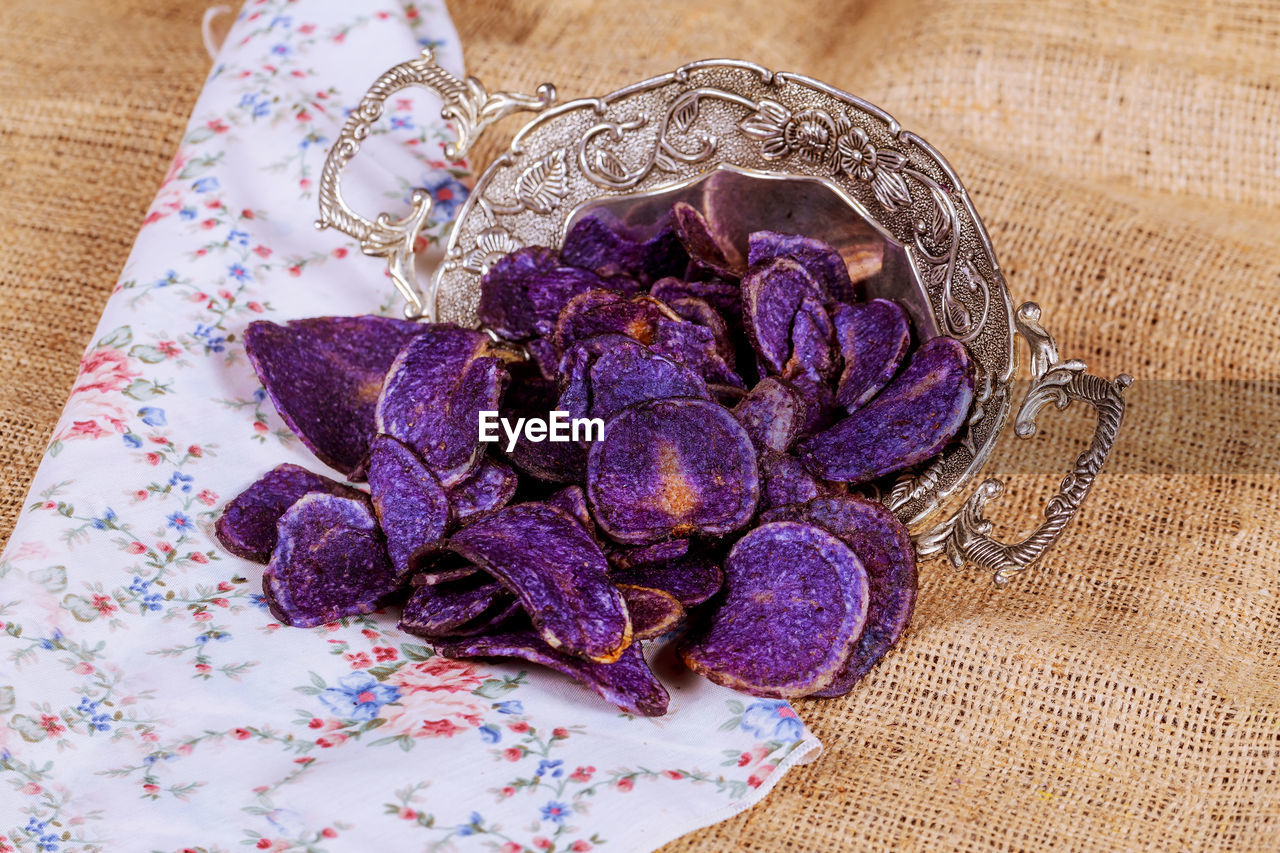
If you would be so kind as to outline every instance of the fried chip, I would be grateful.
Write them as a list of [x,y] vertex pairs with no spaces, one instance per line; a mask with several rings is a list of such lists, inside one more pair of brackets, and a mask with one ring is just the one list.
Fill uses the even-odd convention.
[[606,292],[588,292],[570,302],[561,313],[556,325],[555,340],[561,352],[565,352],[577,342],[593,337],[608,334],[621,334],[646,344],[652,343],[659,319],[677,316],[661,302],[647,295],[626,298]]
[[660,278],[681,273],[687,265],[688,257],[672,225],[668,222],[649,240],[641,240],[615,218],[601,210],[576,222],[566,235],[561,251],[562,263],[591,270],[603,277],[624,275],[647,286]]
[[510,378],[503,359],[491,354],[488,337],[479,332],[445,324],[435,324],[405,347],[388,371],[376,409],[378,430],[396,437],[413,449],[447,489],[467,478],[479,462],[483,449],[478,437],[479,411],[498,410]]
[[603,439],[593,443],[588,457],[587,494],[596,522],[612,539],[629,544],[648,544],[676,536],[728,534],[745,526],[753,516],[760,491],[755,451],[745,430],[727,410],[712,402],[683,398],[648,401],[630,406],[606,424]]
[[828,687],[841,672],[866,618],[868,587],[865,569],[849,546],[823,528],[783,520],[756,527],[736,542],[725,563],[725,598],[705,628],[681,643],[680,654],[689,668],[722,685],[758,696],[795,699]]
[[618,588],[624,597],[633,627],[633,641],[641,641],[657,638],[677,628],[685,619],[685,609],[679,600],[671,594],[659,589],[628,584],[619,584]]
[[796,457],[767,449],[760,453],[761,485],[761,508],[767,508],[808,501],[821,497],[826,497],[842,493],[845,484],[828,483],[813,476]]
[[272,614],[282,623],[298,627],[312,627],[346,617],[371,612],[402,586],[378,531],[377,521],[367,501],[319,493],[303,496],[283,515],[279,523],[279,540],[263,577],[264,597]]
[[716,310],[734,332],[741,330],[742,320],[741,285],[736,281],[727,281],[719,279],[712,279],[704,281],[688,281],[675,277],[668,277],[655,282],[650,290],[650,295],[670,305],[681,299],[692,298],[704,301]]
[[835,328],[821,302],[807,294],[802,300],[793,318],[791,332],[791,354],[781,373],[788,378],[806,377],[816,382],[826,383],[835,378],[840,371],[840,356],[836,346]]
[[637,344],[602,353],[594,362],[589,371],[590,393],[589,415],[607,421],[627,406],[641,401],[677,397],[710,399],[706,384],[700,376],[690,368],[667,359],[641,344]]
[[510,502],[518,487],[518,478],[514,470],[504,462],[485,456],[467,478],[452,486],[448,491],[449,502],[456,520],[461,521],[476,514],[500,508]]
[[745,383],[723,357],[713,331],[708,327],[678,319],[662,317],[656,321],[651,346],[653,350],[670,359],[694,369],[709,383],[729,386],[744,387]]
[[493,575],[515,594],[545,642],[563,653],[602,662],[615,661],[631,640],[631,627],[624,603],[608,577],[608,563],[596,542],[577,520],[560,509],[541,503],[524,503],[488,513],[453,535],[444,546]]
[[282,325],[266,321],[254,321],[244,332],[245,353],[283,421],[322,462],[350,477],[358,472],[366,458],[375,429],[375,408],[384,377],[397,355],[409,341],[427,332],[429,327],[417,323],[374,316],[301,318]]
[[766,448],[774,451],[785,452],[799,435],[804,424],[805,404],[799,394],[791,384],[775,377],[765,377],[735,405],[732,412],[746,430],[758,450]]
[[846,665],[831,685],[811,695],[824,697],[843,695],[851,690],[899,640],[911,620],[917,591],[916,552],[906,529],[890,511],[881,504],[856,496],[848,495],[768,510],[762,514],[762,521],[797,521],[821,526],[845,542],[858,556],[866,571],[869,587],[869,600],[866,625]]
[[831,315],[844,365],[836,390],[836,401],[851,413],[866,404],[889,383],[897,372],[910,347],[909,321],[905,311],[896,303],[885,299],[875,299],[858,305],[838,304],[833,309]]
[[[503,454],[520,472],[541,481],[551,483],[580,483],[585,477],[587,450],[576,442],[531,441],[522,429],[514,447],[509,452],[504,441],[501,447]],[[551,411],[563,408],[557,401],[558,392],[555,383],[543,380],[526,381],[512,385],[499,414],[513,424],[524,418],[549,419]]]
[[582,684],[627,713],[645,716],[661,716],[667,712],[670,696],[650,670],[638,644],[629,645],[613,663],[593,662],[569,655],[548,645],[534,631],[517,631],[471,638],[465,640],[434,643],[436,652],[449,658],[516,658],[548,667]]
[[264,564],[269,561],[278,539],[277,524],[281,516],[300,498],[311,493],[325,493],[361,500],[369,499],[362,491],[290,463],[284,463],[273,469],[226,504],[215,526],[216,536],[226,549],[235,555]]
[[630,584],[662,590],[672,595],[686,608],[693,607],[705,603],[719,593],[723,585],[724,577],[720,562],[707,555],[690,553],[661,563],[653,563],[615,570],[611,578],[618,584]]
[[799,443],[799,456],[809,470],[822,478],[854,484],[870,481],[924,460],[939,452],[964,426],[974,396],[974,366],[963,344],[949,337],[935,337],[919,347],[902,373],[871,402],[830,428]]
[[411,634],[429,639],[453,636],[465,636],[481,632],[490,627],[496,616],[507,613],[515,598],[501,583],[481,574],[477,577],[445,583],[417,586],[405,604],[398,627]]
[[537,335],[544,336],[551,334],[561,311],[572,298],[586,291],[605,288],[607,283],[593,272],[561,263],[558,253],[550,249],[535,246],[519,249],[505,256],[492,266],[482,278],[478,312],[482,324],[507,340],[520,341]]
[[803,266],[790,258],[780,257],[762,265],[753,267],[742,281],[743,323],[756,354],[771,373],[782,373],[792,352],[791,337],[796,314],[805,298],[810,297],[821,304],[822,294],[816,282]]
[[[767,231],[759,231],[748,235],[748,265],[753,268],[780,257],[790,258],[803,266],[816,282],[822,295],[822,301],[852,302],[859,298],[860,292],[851,280],[847,264],[836,249],[824,242],[798,235],[790,235]],[[875,245],[882,245],[878,240]]]
[[722,315],[705,300],[694,297],[679,297],[667,302],[668,307],[684,320],[708,328],[713,334],[717,351],[728,366],[733,369],[737,355],[730,328]]
[[435,477],[413,450],[389,435],[379,435],[374,440],[370,456],[369,481],[373,507],[380,526],[386,538],[387,550],[400,581],[407,582],[421,555],[436,547],[452,520],[448,495]]
[[690,551],[689,539],[679,538],[656,543],[652,545],[617,549],[609,554],[610,561],[616,568],[623,569],[664,563],[684,557]]
[[585,494],[580,486],[570,485],[556,492],[546,499],[546,503],[562,510],[580,522],[598,543],[599,539],[594,521],[591,517]]
[[742,276],[743,268],[740,257],[725,235],[719,234],[710,222],[696,209],[684,202],[677,202],[672,209],[675,229],[691,261],[696,265],[723,277],[738,278]]

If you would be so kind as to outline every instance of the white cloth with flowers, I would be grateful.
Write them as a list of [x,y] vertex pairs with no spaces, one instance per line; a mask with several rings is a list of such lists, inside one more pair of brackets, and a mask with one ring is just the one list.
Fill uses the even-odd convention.
[[[654,667],[673,695],[669,715],[631,719],[570,680],[536,667],[447,661],[396,629],[391,611],[308,631],[282,627],[266,612],[260,592],[261,567],[225,553],[210,535],[220,505],[280,461],[326,471],[288,431],[265,398],[239,344],[247,322],[330,314],[399,313],[399,304],[380,265],[333,232],[315,233],[317,173],[346,113],[380,72],[430,44],[446,67],[461,72],[460,50],[446,10],[423,3],[253,0],[238,15],[92,342],[27,504],[0,560],[0,769],[0,851],[367,850],[645,850],[750,807],[791,767],[820,749],[787,703],[744,697],[692,676],[659,653]],[[466,194],[464,165],[444,161],[438,107],[408,94],[393,99],[358,176],[366,209],[402,206],[411,185],[429,188],[444,219]]]

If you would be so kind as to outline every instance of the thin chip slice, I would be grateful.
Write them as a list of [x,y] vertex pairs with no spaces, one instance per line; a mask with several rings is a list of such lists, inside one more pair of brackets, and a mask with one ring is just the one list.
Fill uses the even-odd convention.
[[840,370],[840,355],[837,349],[834,326],[822,303],[814,297],[806,295],[802,300],[794,316],[791,331],[791,354],[783,370],[783,375],[792,378],[803,376],[825,383],[835,378]]
[[718,233],[711,223],[695,208],[685,202],[678,202],[672,209],[676,231],[693,263],[718,275],[729,278],[740,278],[743,270],[741,259],[726,236]]
[[724,578],[720,562],[708,556],[691,554],[662,563],[615,570],[611,577],[617,584],[633,584],[662,590],[671,594],[686,608],[697,606],[710,600],[722,590]]
[[580,523],[566,512],[546,504],[529,503],[510,506],[486,515],[450,537],[446,547],[492,574],[516,595],[545,642],[567,654],[606,663],[615,660],[631,641],[631,627],[622,598],[608,578],[608,563],[598,545]]
[[682,272],[688,263],[688,256],[670,224],[660,228],[655,236],[643,241],[613,217],[601,211],[579,220],[567,233],[560,253],[563,263],[591,270],[604,277],[623,275],[647,285],[660,278]]
[[612,539],[629,544],[648,544],[674,537],[685,537],[694,534],[723,535],[744,527],[754,514],[759,493],[756,453],[745,430],[727,410],[712,402],[683,398],[641,402],[627,408],[606,424],[603,439],[593,443],[588,457],[587,494],[597,523]]
[[729,365],[721,353],[713,331],[708,327],[678,319],[662,317],[655,322],[651,346],[654,351],[676,362],[686,365],[696,371],[709,383],[731,386],[745,387],[743,380]]
[[562,510],[580,522],[585,529],[599,542],[594,521],[591,517],[585,494],[580,486],[572,485],[556,492],[547,499],[546,503]]
[[790,382],[803,404],[803,419],[800,430],[800,438],[813,435],[832,426],[844,413],[836,403],[834,392],[830,384],[817,378],[805,375],[792,376]]
[[765,450],[760,455],[762,491],[761,508],[767,508],[805,502],[821,497],[828,497],[843,493],[845,484],[831,483],[815,478],[796,457],[771,450]]
[[686,639],[679,652],[688,667],[720,684],[755,695],[789,699],[805,696],[828,687],[840,673],[865,623],[869,587],[863,566],[849,546],[818,526],[783,521],[761,525],[742,537],[732,549],[725,563],[725,598],[704,630]]
[[710,399],[706,384],[694,370],[665,358],[647,347],[639,344],[602,354],[591,367],[589,376],[591,401],[589,415],[607,421],[627,406],[641,401],[674,397],[686,397]]
[[515,658],[546,666],[579,682],[628,713],[644,716],[660,716],[666,713],[669,703],[669,694],[649,669],[638,644],[629,645],[613,663],[603,663],[588,661],[569,655],[546,644],[534,631],[518,631],[475,637],[461,641],[437,642],[434,646],[437,653],[449,658]]
[[690,544],[689,539],[679,538],[644,546],[629,548],[620,548],[609,554],[611,563],[619,569],[627,569],[642,566],[661,564],[684,557],[689,552]]
[[691,298],[701,299],[706,302],[721,315],[732,330],[741,329],[741,288],[739,282],[714,279],[702,281],[687,281],[674,277],[668,277],[655,282],[650,290],[650,294],[672,306],[678,299]]
[[[755,267],[779,257],[791,258],[804,266],[818,285],[825,301],[830,300],[850,302],[858,298],[859,294],[850,276],[847,264],[836,249],[824,242],[799,235],[791,235],[768,231],[759,231],[748,235],[748,265]],[[876,241],[875,245],[883,246],[882,242]]]
[[684,320],[708,328],[713,334],[717,351],[728,366],[732,369],[736,360],[736,350],[728,324],[722,315],[705,300],[692,297],[680,297],[667,302],[668,307]]
[[538,335],[545,336],[551,334],[560,311],[575,296],[586,291],[606,287],[605,282],[592,271],[562,264],[556,251],[536,246],[519,249],[505,256],[492,266],[482,279],[478,312],[482,324],[505,339],[519,341]]
[[761,515],[764,521],[788,520],[818,525],[840,538],[858,555],[867,573],[870,593],[867,620],[860,638],[844,668],[832,684],[812,695],[825,697],[843,695],[853,688],[899,640],[911,620],[917,593],[917,571],[915,550],[906,529],[890,511],[881,504],[851,495],[769,510]]
[[478,466],[467,478],[448,489],[449,502],[456,520],[461,521],[476,514],[500,508],[510,502],[518,487],[518,477],[513,469],[503,461],[486,457],[482,458]]
[[665,318],[680,319],[666,305],[646,294],[627,299],[619,298],[610,300],[607,296],[594,293],[587,293],[571,302],[561,314],[556,326],[556,342],[563,353],[578,341],[604,334],[623,334],[645,344],[653,343],[658,320]]
[[264,597],[271,612],[280,622],[297,627],[312,627],[346,617],[372,612],[402,586],[379,534],[374,514],[366,501],[325,494],[308,494],[296,502],[279,521],[279,540],[263,577]]
[[746,332],[756,353],[771,373],[782,373],[792,352],[791,338],[793,325],[796,314],[806,296],[822,303],[822,295],[819,287],[807,270],[799,263],[789,258],[780,257],[753,268],[742,281],[743,319]]
[[833,308],[831,315],[844,364],[836,392],[836,401],[850,413],[865,405],[889,383],[900,367],[910,347],[910,330],[907,314],[897,303],[883,299],[875,299],[868,302],[854,305],[840,304]]
[[452,519],[448,495],[431,472],[411,449],[390,435],[379,435],[374,440],[370,457],[369,481],[373,507],[386,540],[387,550],[399,579],[405,583],[416,568],[420,556],[438,545]]
[[504,359],[491,354],[488,338],[480,332],[444,324],[435,324],[405,347],[389,370],[377,404],[377,424],[379,431],[396,437],[413,449],[447,489],[465,479],[478,464],[484,449],[478,438],[479,411],[499,409],[509,378]]
[[677,628],[685,619],[685,609],[678,599],[670,593],[654,588],[621,583],[618,588],[624,597],[633,626],[633,641],[641,641],[657,638]]
[[326,464],[351,478],[362,467],[375,431],[375,408],[385,375],[403,346],[429,328],[417,323],[375,316],[305,318],[280,325],[265,320],[250,323],[244,333],[245,353],[282,419],[308,449]]
[[277,542],[277,524],[281,516],[299,499],[307,494],[321,492],[365,501],[368,497],[359,490],[290,463],[284,463],[273,469],[226,504],[215,526],[216,535],[224,547],[235,555],[264,564],[268,562]]
[[855,484],[869,481],[925,460],[938,452],[964,427],[974,395],[974,366],[963,344],[949,337],[934,337],[918,349],[903,372],[873,401],[826,430],[798,444],[800,458],[811,471],[821,478]]
[[466,635],[477,632],[476,627],[486,628],[493,615],[506,612],[514,598],[507,589],[496,581],[481,576],[480,578],[416,587],[405,604],[398,627],[408,633],[427,638]]
[[[515,445],[511,448],[504,429],[501,438],[501,452],[520,472],[541,481],[551,483],[568,483],[581,482],[585,476],[587,453],[586,449],[576,442],[531,441],[524,430],[520,429]],[[557,401],[558,392],[555,383],[541,380],[526,381],[513,384],[503,403],[500,414],[514,429],[521,419],[530,418],[549,420],[551,412],[562,408]]]
[[804,421],[805,406],[803,400],[792,385],[776,377],[765,377],[731,410],[735,417],[740,421],[759,450],[765,448],[784,453],[800,434]]

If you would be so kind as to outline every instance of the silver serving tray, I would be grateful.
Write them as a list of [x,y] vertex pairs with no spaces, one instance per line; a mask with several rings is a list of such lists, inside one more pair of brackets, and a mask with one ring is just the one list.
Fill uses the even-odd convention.
[[[554,86],[543,84],[534,95],[491,93],[475,78],[459,80],[437,66],[430,51],[383,73],[347,120],[321,174],[319,228],[334,227],[358,239],[365,254],[385,258],[410,318],[476,326],[481,276],[498,257],[526,245],[558,246],[575,219],[601,206],[639,228],[652,223],[678,199],[713,212],[744,252],[748,232],[764,228],[823,238],[855,266],[871,241],[883,242],[884,265],[866,284],[870,295],[896,299],[908,309],[918,341],[943,333],[965,342],[978,367],[978,392],[962,439],[922,466],[901,475],[880,499],[910,527],[920,556],[945,552],[957,567],[970,563],[989,568],[1000,585],[1038,561],[1077,512],[1112,448],[1124,411],[1128,375],[1109,380],[1087,373],[1083,361],[1061,359],[1034,303],[1014,307],[985,229],[954,170],[935,149],[878,107],[820,81],[735,60],[704,60],[603,96],[557,104]],[[518,110],[537,113],[484,172],[452,224],[444,259],[424,289],[419,286],[413,246],[431,211],[430,193],[416,189],[408,216],[367,219],[352,209],[341,196],[341,176],[393,92],[416,85],[438,93],[458,136],[445,153],[460,158],[491,123]],[[1031,349],[1031,385],[1014,418],[1015,434],[1026,439],[1035,433],[1037,415],[1051,401],[1059,410],[1080,399],[1097,409],[1094,438],[1044,509],[1044,521],[1026,538],[1010,545],[995,540],[983,512],[987,501],[1003,493],[1002,481],[987,478],[965,499],[963,493],[987,460],[1012,410],[1016,333],[1024,336]]]

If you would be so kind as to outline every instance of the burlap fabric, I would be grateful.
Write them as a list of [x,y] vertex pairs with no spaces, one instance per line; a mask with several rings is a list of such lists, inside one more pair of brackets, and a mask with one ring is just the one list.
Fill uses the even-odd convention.
[[[1042,567],[999,592],[986,576],[933,561],[923,565],[919,610],[902,645],[848,698],[800,704],[805,718],[828,747],[819,763],[792,772],[759,808],[672,844],[680,850],[1129,850],[1280,850],[1280,479],[1275,329],[1280,318],[1280,63],[1280,6],[1255,0],[1204,3],[975,0],[699,3],[653,0],[642,4],[458,0],[451,4],[472,71],[494,87],[527,88],[551,78],[566,96],[597,93],[703,56],[738,56],[832,81],[888,109],[943,150],[962,176],[987,223],[1016,299],[1036,299],[1065,351],[1108,377],[1124,370],[1138,377],[1120,447],[1080,518]],[[173,151],[208,66],[197,29],[204,3],[163,0],[8,0],[0,14],[0,536],[7,536],[76,370],[77,361]],[[987,472],[1008,479],[1008,494],[991,508],[1008,537],[1029,526],[1092,428],[1086,416],[1048,414],[1043,435],[1002,450]]]

